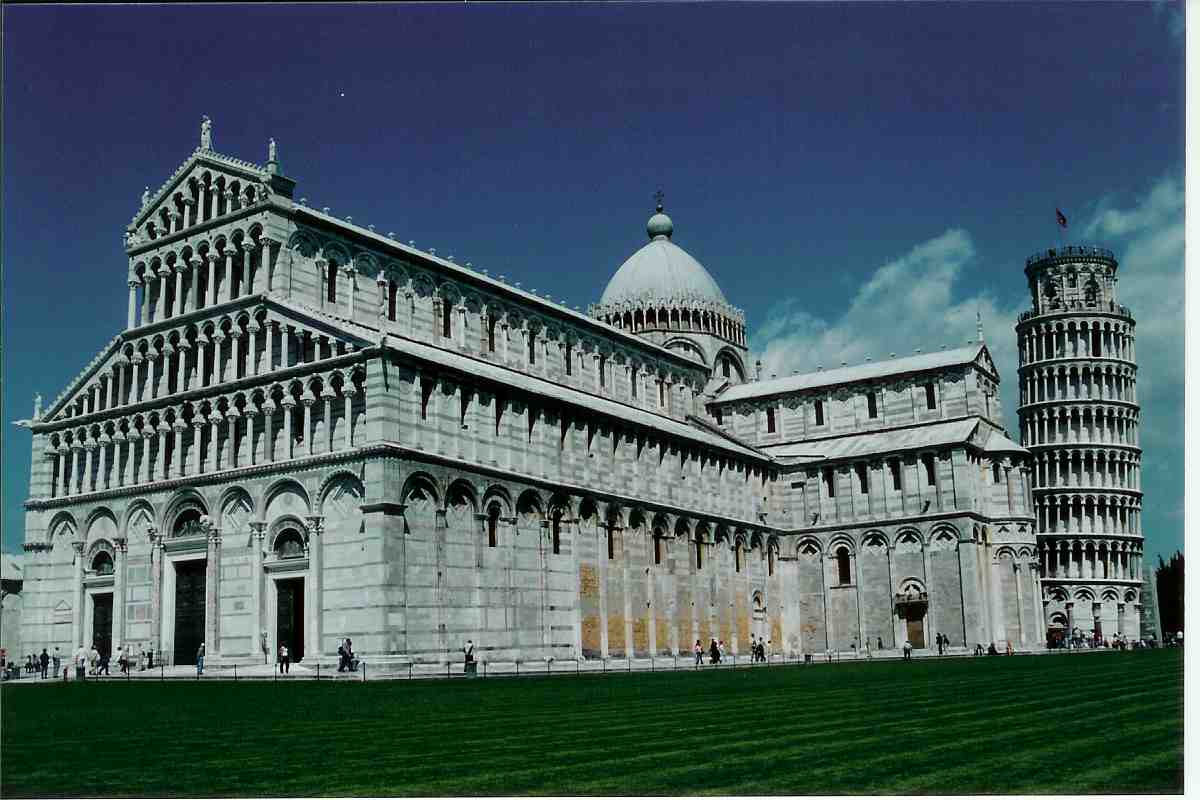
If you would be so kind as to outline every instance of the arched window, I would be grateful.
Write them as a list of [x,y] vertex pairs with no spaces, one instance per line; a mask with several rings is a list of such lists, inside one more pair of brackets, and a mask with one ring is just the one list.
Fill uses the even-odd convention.
[[105,551],[100,551],[94,557],[91,564],[91,570],[95,573],[101,575],[111,575],[114,571],[113,561],[111,555]]
[[932,410],[936,409],[936,395],[934,383],[930,382],[925,384],[925,392],[927,409]]
[[500,514],[500,508],[498,504],[494,502],[489,505],[487,515],[487,524],[488,546],[494,549],[497,545],[497,539],[498,525]]
[[722,373],[723,377],[727,378],[731,378],[731,372],[730,363],[728,359],[722,359]]
[[775,548],[769,546],[767,551],[768,561],[768,576],[773,576],[775,572],[775,561],[777,553]]
[[820,426],[824,426],[824,416],[823,401],[819,399],[814,401],[815,419],[815,425]]
[[487,323],[488,345],[488,352],[495,352],[495,332],[497,321],[495,315],[489,315]]
[[654,556],[654,561],[655,565],[661,565],[662,561],[662,537],[657,533],[653,536]]
[[286,528],[276,536],[273,550],[277,558],[282,559],[303,557],[304,553],[304,540],[302,534],[294,528]]
[[552,553],[557,555],[560,554],[561,542],[561,524],[563,513],[561,509],[556,509],[553,513],[551,522],[552,536]]
[[776,430],[775,408],[771,407],[766,408],[767,432],[773,434]]
[[836,552],[836,559],[839,585],[847,585],[851,583],[850,572],[850,555],[847,548],[841,547]]
[[735,572],[740,573],[742,570],[742,562],[743,544],[741,540],[738,540],[735,545],[734,551],[735,555]]
[[614,533],[612,527],[607,527],[607,557],[610,561],[614,559]]
[[698,537],[695,543],[696,567],[697,571],[701,571],[703,564],[703,540]]
[[396,320],[396,313],[397,293],[398,287],[395,280],[388,280],[388,318],[391,322]]
[[1089,305],[1097,305],[1098,291],[1099,287],[1094,279],[1091,279],[1085,287],[1084,294],[1085,302]]
[[528,364],[532,366],[536,364],[536,332],[530,327],[527,331],[527,352]]
[[868,419],[876,419],[878,415],[877,398],[875,391],[871,391],[866,394],[867,400]]
[[1077,284],[1077,274],[1073,271],[1068,272],[1067,279],[1067,284],[1068,288],[1076,288]]

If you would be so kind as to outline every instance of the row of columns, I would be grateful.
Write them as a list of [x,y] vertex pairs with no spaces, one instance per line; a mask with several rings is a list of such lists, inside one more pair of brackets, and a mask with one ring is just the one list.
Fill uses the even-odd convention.
[[1041,542],[1041,557],[1043,573],[1049,578],[1070,579],[1141,580],[1142,556],[1140,551],[1123,542],[1096,542],[1092,540],[1079,540],[1056,539]]
[[161,349],[151,345],[144,354],[139,350],[129,357],[122,354],[82,392],[72,416],[81,416],[156,399],[176,393],[214,386],[247,377],[264,375],[277,370],[343,355],[348,346],[336,338],[318,334],[304,326],[271,319],[259,320],[252,317],[245,329],[233,324],[228,332],[219,329],[210,334],[200,334],[192,341],[182,338],[176,343],[165,342]]
[[[1122,328],[1106,328],[1099,322],[1083,322],[1053,329],[1047,326],[1034,326],[1019,336],[1020,364],[1026,364],[1054,358],[1101,357],[1136,361],[1135,337]],[[1095,353],[1092,337],[1094,332],[1100,332],[1100,351]]]
[[[353,405],[359,390],[351,376],[344,376],[340,398],[328,379],[320,396],[307,391],[298,399],[287,393],[279,403],[269,399],[257,410],[251,403],[240,410],[231,403],[227,410],[193,415],[190,421],[183,420],[182,409],[176,410],[174,423],[147,424],[141,428],[77,440],[45,451],[53,479],[53,496],[59,497],[126,486],[256,464],[257,449],[254,445],[256,429],[266,434],[263,447],[266,463],[338,449],[332,425],[335,403],[344,403],[342,448],[353,448]],[[325,442],[316,443],[312,435],[315,405],[320,401],[324,419]],[[276,454],[274,416],[282,410],[286,454]],[[293,423],[295,414],[301,414],[305,430],[301,453],[297,454]],[[249,440],[248,464],[238,464],[242,443]],[[244,435],[239,423],[246,420]]]
[[1037,488],[1063,487],[1086,488],[1118,488],[1141,491],[1140,464],[1135,460],[1126,457],[1127,453],[1090,449],[1086,450],[1052,450],[1035,453]]
[[1136,379],[1134,375],[1110,370],[1079,368],[1023,369],[1021,378],[1022,404],[1063,400],[1105,400],[1138,403]]
[[1064,444],[1114,444],[1138,446],[1140,437],[1136,417],[1116,409],[1099,407],[1089,409],[1091,414],[1085,414],[1076,409],[1029,410],[1021,408],[1019,415],[1023,445]]
[[[281,243],[265,236],[256,241],[248,237],[240,241],[241,258],[237,258],[233,247],[226,247],[219,253],[212,251],[186,259],[181,256],[171,265],[162,264],[156,269],[147,266],[144,275],[132,274],[128,281],[129,293],[127,316],[127,329],[131,329],[228,302],[238,297],[270,290],[271,248]],[[220,261],[224,261],[224,278],[218,289],[217,271]],[[184,282],[190,271],[191,298],[184,288]],[[257,252],[261,253],[256,270],[253,256]],[[200,278],[207,263],[206,279],[202,285]],[[139,299],[138,288],[143,290]]]
[[1072,496],[1045,496],[1035,500],[1040,531],[1048,533],[1096,533],[1130,535],[1141,535],[1140,514],[1140,505],[1118,503],[1112,498],[1104,496],[1082,498],[1076,495]]

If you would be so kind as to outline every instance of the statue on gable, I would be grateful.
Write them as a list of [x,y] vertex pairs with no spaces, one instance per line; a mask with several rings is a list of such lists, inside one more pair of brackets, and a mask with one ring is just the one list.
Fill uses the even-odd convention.
[[149,188],[150,187],[146,186],[141,196],[141,207],[144,208],[149,204],[150,200],[150,193]]
[[201,132],[201,148],[205,150],[212,150],[212,120],[205,114],[202,119]]
[[273,162],[277,161],[277,151],[275,139],[271,138],[269,139],[268,154],[268,162]]
[[43,399],[41,393],[36,393],[34,397],[34,402],[33,419],[40,419],[41,417]]

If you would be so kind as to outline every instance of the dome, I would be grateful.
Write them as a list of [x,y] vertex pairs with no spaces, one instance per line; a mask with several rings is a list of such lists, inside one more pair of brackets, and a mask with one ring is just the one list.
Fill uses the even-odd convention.
[[673,230],[673,224],[660,205],[647,224],[647,232],[652,240],[626,260],[610,280],[600,300],[601,306],[639,300],[712,302],[729,305],[722,291],[708,271],[694,258],[670,240]]

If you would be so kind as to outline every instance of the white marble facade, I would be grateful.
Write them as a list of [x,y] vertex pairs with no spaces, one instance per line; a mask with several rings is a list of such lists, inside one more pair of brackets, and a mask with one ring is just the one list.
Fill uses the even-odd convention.
[[473,638],[484,658],[592,658],[682,652],[714,636],[744,654],[752,634],[791,654],[932,643],[940,632],[958,649],[989,642],[1039,648],[1045,636],[1029,453],[1002,431],[996,369],[984,344],[781,379],[760,380],[747,364],[745,320],[702,265],[675,244],[673,224],[660,207],[648,225],[649,243],[629,259],[588,314],[297,201],[272,147],[265,167],[216,153],[207,122],[201,144],[156,193],[147,192],[128,230],[129,323],[30,424],[34,456],[26,518],[23,644],[69,650],[86,641],[156,650],[167,662],[190,663],[201,640],[211,662],[261,662],[280,645],[328,659],[347,636],[360,654],[382,661],[441,660]]

